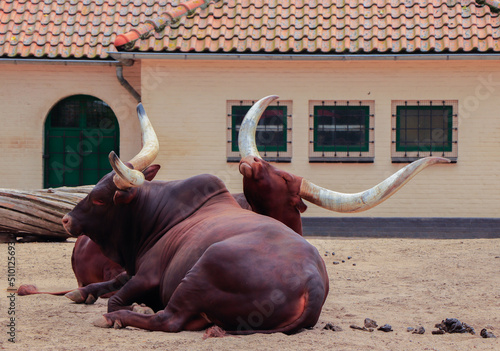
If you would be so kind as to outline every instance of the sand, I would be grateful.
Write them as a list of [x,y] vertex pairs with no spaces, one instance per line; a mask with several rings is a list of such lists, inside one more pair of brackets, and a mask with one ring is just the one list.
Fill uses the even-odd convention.
[[[500,243],[500,239],[468,240],[394,239],[322,239],[310,238],[310,242],[315,245],[325,260],[330,278],[330,292],[316,327],[290,336],[279,333],[267,335],[232,336],[203,340],[203,332],[166,333],[145,331],[133,328],[117,329],[103,329],[92,326],[92,322],[106,311],[107,300],[100,299],[93,305],[77,305],[63,297],[46,295],[14,296],[15,300],[9,300],[8,286],[8,244],[0,244],[1,279],[0,286],[2,293],[0,308],[0,349],[41,350],[299,350],[500,350]],[[67,290],[77,286],[71,268],[70,260],[73,242],[60,243],[19,243],[15,245],[15,284],[35,284],[41,290]],[[477,333],[435,335],[431,334],[436,324],[447,318],[456,318],[474,327]],[[374,319],[380,325],[391,324],[393,331],[387,333],[377,330],[370,332],[351,329],[352,323],[362,327],[365,318]],[[15,344],[8,341],[11,321],[9,311],[15,310]],[[499,337],[495,339],[483,339],[478,334],[485,327]],[[423,326],[426,331],[423,335],[411,334],[406,328]],[[341,331],[322,330],[327,323],[342,327]]]

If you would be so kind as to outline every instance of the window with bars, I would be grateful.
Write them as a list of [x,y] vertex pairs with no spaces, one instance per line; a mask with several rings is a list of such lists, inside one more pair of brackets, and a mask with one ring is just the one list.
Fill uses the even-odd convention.
[[[256,141],[257,147],[262,157],[267,161],[282,162],[291,162],[291,110],[292,106],[291,101],[277,101],[270,105],[264,112],[257,127],[256,134]],[[248,111],[256,101],[246,100],[227,101],[227,119],[228,139],[227,158],[228,162],[239,162],[240,158],[238,143],[239,132],[242,121]]]
[[411,162],[417,159],[428,156],[439,156],[446,157],[456,162],[457,158],[457,111],[458,101],[392,101],[392,162]]
[[373,125],[374,117],[373,113],[374,105],[374,101],[348,101],[342,100],[336,101],[333,100],[329,101],[309,101],[310,116],[309,129],[310,130],[309,137],[310,142],[309,157],[309,162],[373,162],[374,158]]

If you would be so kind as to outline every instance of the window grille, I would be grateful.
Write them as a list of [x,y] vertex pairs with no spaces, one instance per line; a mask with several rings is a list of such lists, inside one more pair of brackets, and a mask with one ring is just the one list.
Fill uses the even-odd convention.
[[431,100],[423,101],[410,100],[406,101],[392,101],[392,162],[411,162],[420,158],[430,156],[440,156],[448,158],[454,162],[457,160],[457,153],[458,119],[457,115],[458,101],[452,100]]
[[309,102],[309,162],[373,162],[374,158],[374,101],[342,100],[315,100]]
[[[257,127],[256,134],[256,139],[257,147],[261,156],[267,161],[276,162],[290,162],[292,153],[291,146],[292,116],[292,101],[274,101],[264,112]],[[227,102],[227,158],[228,162],[240,162],[240,157],[238,143],[239,130],[244,117],[251,107],[256,101],[248,100],[235,100]]]

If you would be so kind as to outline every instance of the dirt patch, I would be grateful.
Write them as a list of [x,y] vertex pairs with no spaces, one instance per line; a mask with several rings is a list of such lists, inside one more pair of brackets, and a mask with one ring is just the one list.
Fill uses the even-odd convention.
[[[13,301],[9,299],[7,274],[8,244],[0,244],[0,261],[3,267],[0,276],[0,287],[3,293],[0,305],[0,348],[32,350],[273,350],[500,350],[499,338],[482,338],[478,333],[483,329],[500,336],[500,289],[500,239],[468,240],[354,239],[308,239],[315,245],[326,262],[330,279],[330,292],[319,321],[315,328],[290,336],[282,334],[216,337],[204,339],[204,332],[184,332],[172,334],[128,328],[118,330],[96,328],[91,323],[105,312],[107,300],[99,300],[93,305],[78,305],[61,296],[40,295],[30,296],[14,296],[15,315],[8,314]],[[15,273],[16,285],[35,284],[39,290],[61,291],[77,287],[71,268],[70,260],[73,243],[24,243],[15,245]],[[431,331],[446,318],[455,318],[473,327],[478,334],[468,333],[433,335]],[[376,329],[370,332],[351,329],[350,325],[363,325],[365,318],[374,319],[380,327],[388,323],[393,329],[388,333]],[[15,345],[8,341],[12,315],[15,317]],[[409,332],[424,327],[424,334]],[[328,323],[336,328],[324,328]]]

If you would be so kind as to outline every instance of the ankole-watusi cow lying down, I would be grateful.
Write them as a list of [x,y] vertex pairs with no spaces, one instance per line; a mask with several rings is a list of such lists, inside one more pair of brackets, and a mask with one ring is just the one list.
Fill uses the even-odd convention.
[[[143,131],[144,148],[125,166],[113,152],[109,157],[115,171],[105,176],[85,199],[63,218],[63,225],[73,237],[85,234],[98,244],[105,255],[125,268],[128,275],[125,285],[108,301],[108,313],[96,323],[100,326],[132,326],[146,329],[167,331],[198,330],[214,324],[232,333],[275,332],[295,332],[302,328],[315,326],[328,292],[328,279],[324,264],[316,249],[306,241],[292,229],[296,217],[300,219],[299,206],[292,207],[295,215],[289,219],[278,214],[272,215],[280,221],[241,208],[218,178],[210,175],[202,175],[183,180],[165,182],[152,180],[160,167],[151,164],[158,151],[157,139],[143,109],[139,105],[138,113]],[[253,155],[253,160],[239,166],[246,179],[260,180],[254,171],[253,161],[259,162],[254,143],[244,158]],[[296,195],[319,204],[328,202],[316,187],[307,192],[301,187]],[[272,98],[260,100],[249,112],[249,120],[257,120]],[[153,315],[136,313],[136,302],[146,304],[159,312]],[[389,185],[390,191],[383,191],[368,200],[374,205],[393,192],[394,185]],[[264,197],[253,201],[251,193],[246,196],[255,211]],[[409,174],[401,174],[390,182],[398,184],[400,176],[410,178]],[[281,173],[277,169],[270,179]],[[241,145],[242,150],[246,148],[244,140]],[[311,184],[297,177],[304,184]]]

